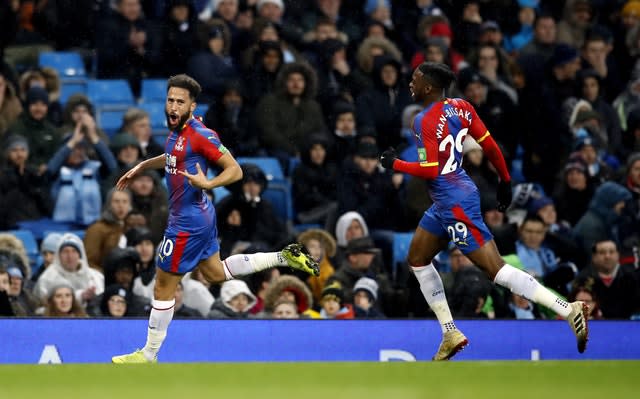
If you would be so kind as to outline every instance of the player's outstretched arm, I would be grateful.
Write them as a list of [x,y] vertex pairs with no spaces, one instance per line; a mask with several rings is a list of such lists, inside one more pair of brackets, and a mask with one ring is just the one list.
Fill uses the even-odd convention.
[[405,173],[428,180],[432,180],[436,178],[438,173],[438,162],[407,162],[399,159],[397,153],[394,148],[390,147],[381,154],[380,159],[381,165],[386,169],[390,169],[396,171]]
[[158,169],[164,167],[165,163],[165,155],[163,154],[152,158],[148,159],[139,163],[128,171],[120,178],[116,184],[116,188],[120,190],[127,188],[133,177],[134,177],[141,171],[147,169]]

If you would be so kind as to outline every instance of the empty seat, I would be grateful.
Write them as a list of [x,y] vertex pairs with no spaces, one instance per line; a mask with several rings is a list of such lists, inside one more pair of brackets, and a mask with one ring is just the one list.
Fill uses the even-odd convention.
[[85,77],[87,76],[83,60],[79,53],[73,52],[54,51],[52,52],[42,52],[39,54],[38,63],[40,67],[50,67],[56,70],[62,79],[66,77]]
[[262,197],[271,203],[277,216],[279,216],[283,221],[288,222],[293,221],[293,209],[291,189],[290,185],[286,180],[281,182],[269,182],[268,187],[262,192]]
[[236,161],[240,164],[251,163],[257,166],[265,173],[267,180],[271,183],[272,181],[277,182],[281,182],[285,181],[285,178],[283,170],[277,158],[271,157],[238,157]]
[[154,103],[160,103],[164,105],[166,100],[167,88],[167,79],[143,79],[141,85],[141,94],[139,100],[139,104]]
[[393,265],[394,271],[398,264],[406,261],[408,255],[410,244],[414,234],[413,232],[393,232]]
[[203,118],[208,110],[209,106],[208,104],[202,104],[198,103],[196,106],[196,108],[194,111],[194,116],[199,116]]
[[96,108],[102,106],[106,105],[133,106],[135,103],[132,91],[127,81],[123,79],[90,79],[87,83],[87,95]]
[[126,106],[104,106],[96,108],[96,124],[110,137],[115,135],[122,125],[123,118],[128,109]]
[[83,78],[71,78],[69,79],[61,79],[60,101],[62,105],[66,104],[69,98],[70,97],[75,94],[87,94],[87,79]]

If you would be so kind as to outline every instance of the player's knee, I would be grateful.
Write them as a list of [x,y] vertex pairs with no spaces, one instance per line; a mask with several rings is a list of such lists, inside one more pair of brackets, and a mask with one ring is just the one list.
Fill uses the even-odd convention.
[[206,281],[212,284],[217,284],[226,281],[226,277],[223,268],[222,264],[218,265],[211,265],[207,267],[202,267],[200,268],[202,275]]
[[429,259],[426,257],[419,254],[412,254],[410,253],[407,257],[407,261],[409,266],[414,267],[419,267],[424,266],[430,264],[433,259]]

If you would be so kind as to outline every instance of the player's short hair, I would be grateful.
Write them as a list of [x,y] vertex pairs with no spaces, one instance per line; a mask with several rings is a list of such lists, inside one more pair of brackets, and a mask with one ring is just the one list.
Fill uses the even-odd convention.
[[200,94],[202,90],[200,84],[196,80],[189,76],[185,74],[181,74],[170,77],[167,84],[167,91],[172,87],[182,88],[188,91],[192,100],[195,100]]
[[423,76],[432,86],[443,89],[448,89],[456,79],[454,72],[444,63],[428,62],[424,62],[417,67],[423,75]]

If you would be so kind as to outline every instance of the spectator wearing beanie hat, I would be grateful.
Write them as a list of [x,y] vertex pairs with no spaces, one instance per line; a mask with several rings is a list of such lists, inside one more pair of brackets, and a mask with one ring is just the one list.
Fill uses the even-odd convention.
[[38,297],[43,299],[48,297],[51,292],[52,288],[60,284],[68,284],[72,286],[76,300],[84,306],[91,300],[104,291],[104,277],[102,273],[89,267],[84,247],[82,241],[77,235],[70,233],[65,233],[61,238],[52,263],[43,273],[38,280],[33,290],[34,294]]
[[344,304],[344,292],[341,285],[338,281],[334,281],[323,289],[320,303],[321,307],[320,313],[320,317],[326,319],[352,319],[355,317],[353,307],[349,304]]
[[564,166],[561,177],[563,179],[557,184],[553,194],[559,221],[563,222],[567,222],[570,226],[574,226],[580,218],[586,211],[595,190],[595,184],[589,177],[586,165],[578,154],[572,156]]
[[29,145],[31,161],[40,168],[41,173],[44,169],[44,165],[50,159],[61,142],[61,138],[56,128],[47,118],[49,99],[47,91],[43,88],[38,86],[34,86],[29,89],[26,96],[25,110],[18,118],[8,129],[6,135],[13,134],[21,135],[27,139]]
[[354,294],[354,309],[356,318],[383,318],[386,316],[379,310],[378,310],[375,304],[377,300],[378,292],[378,285],[376,281],[368,277],[361,277],[356,283],[353,290]]
[[49,181],[30,163],[29,143],[25,137],[18,135],[12,135],[6,141],[4,155],[6,161],[0,171],[0,217],[0,230],[7,230],[16,227],[18,222],[51,217],[51,200],[49,194]]
[[42,257],[42,264],[38,265],[38,269],[34,269],[34,272],[30,280],[35,283],[40,276],[53,261],[59,244],[62,237],[62,233],[53,232],[46,235],[44,239],[42,240],[40,248],[40,253]]

